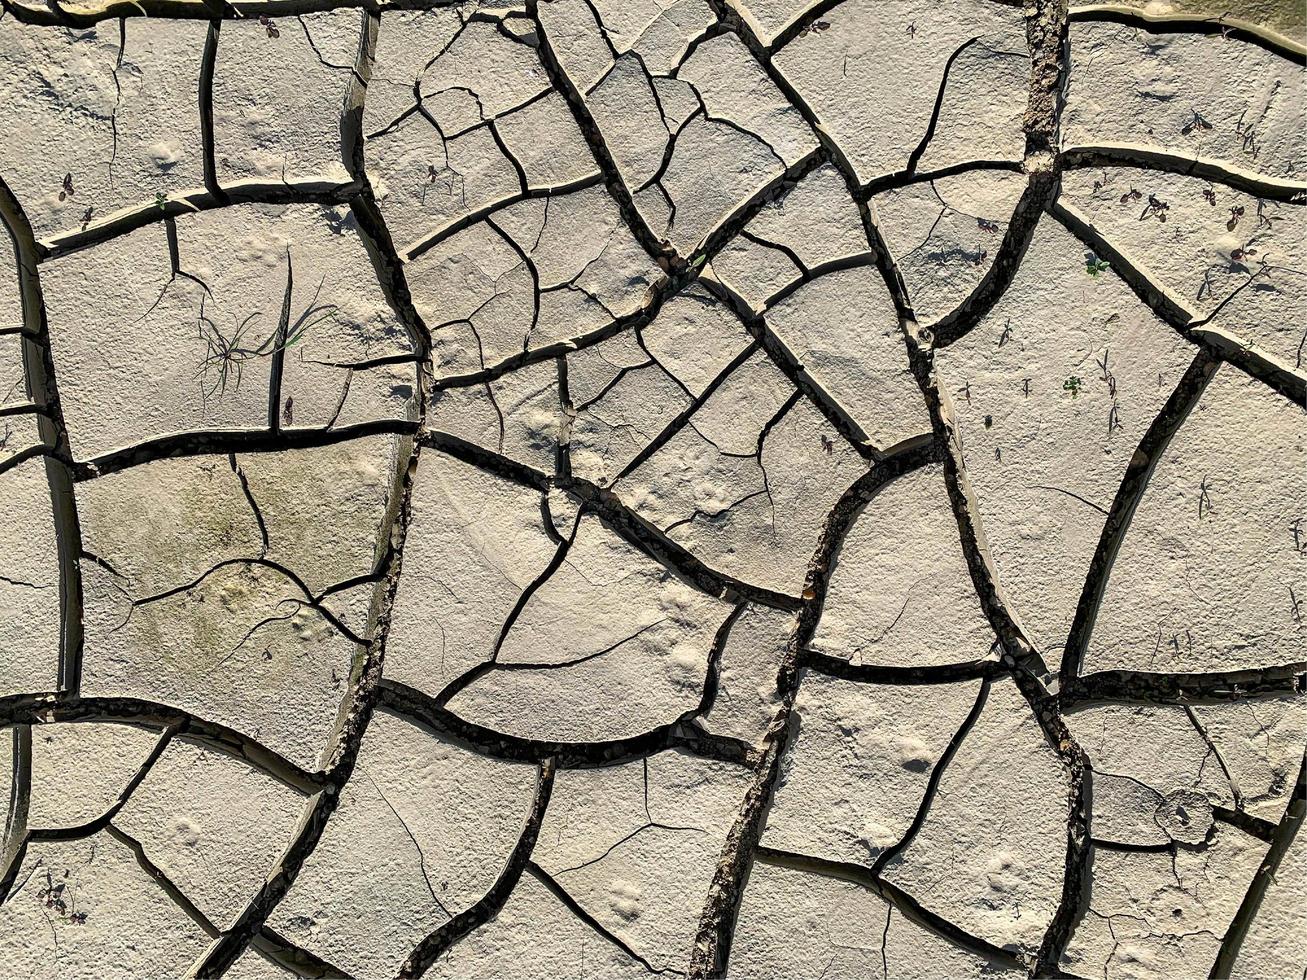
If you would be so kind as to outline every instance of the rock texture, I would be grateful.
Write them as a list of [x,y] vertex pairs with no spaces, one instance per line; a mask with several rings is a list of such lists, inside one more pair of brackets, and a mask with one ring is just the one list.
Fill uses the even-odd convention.
[[889,978],[1301,978],[1307,970],[1307,429],[1305,44],[1267,27],[1300,22],[1260,0],[1236,16],[1186,0],[1131,5],[991,0],[0,0],[0,975],[6,977]]

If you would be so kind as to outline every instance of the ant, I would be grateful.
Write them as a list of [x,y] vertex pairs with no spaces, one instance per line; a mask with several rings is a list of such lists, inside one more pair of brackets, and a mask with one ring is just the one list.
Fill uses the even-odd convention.
[[1217,203],[1217,197],[1214,185],[1209,185],[1202,193],[1202,195],[1208,202],[1210,206],[1215,207]]
[[1132,187],[1120,197],[1120,204],[1127,204],[1133,201],[1136,202],[1142,199],[1142,193]]
[[1230,219],[1226,222],[1227,231],[1233,231],[1238,224],[1240,219],[1245,215],[1245,209],[1243,205],[1230,207]]
[[977,218],[978,226],[980,230],[990,234],[996,234],[999,230],[999,226],[997,222],[992,221],[982,218]]
[[66,173],[62,183],[62,189],[58,195],[58,200],[62,202],[69,198],[75,196],[75,192],[72,180],[71,173]]
[[274,22],[265,14],[261,14],[258,19],[259,24],[264,27],[269,38],[278,38],[280,33]]

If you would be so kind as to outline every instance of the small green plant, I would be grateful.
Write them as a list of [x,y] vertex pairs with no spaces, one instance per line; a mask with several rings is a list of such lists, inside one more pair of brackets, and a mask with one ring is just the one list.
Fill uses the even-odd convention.
[[1209,516],[1213,510],[1210,492],[1213,488],[1208,482],[1205,475],[1200,482],[1198,498],[1198,516],[1201,521],[1205,511]]
[[456,190],[460,197],[460,206],[466,206],[465,182],[464,177],[458,170],[450,166],[447,157],[445,164],[439,168],[433,165],[428,165],[427,179],[422,188],[420,203],[425,204],[428,189],[439,181],[446,197],[451,199]]
[[1079,391],[1083,385],[1083,379],[1075,375],[1070,375],[1063,383],[1063,389],[1070,392],[1073,398],[1078,398]]
[[1110,264],[1102,260],[1092,253],[1088,253],[1086,257],[1086,270],[1089,275],[1095,277],[1110,268]]
[[1212,130],[1212,124],[1196,111],[1192,110],[1192,118],[1181,130],[1182,135],[1188,136],[1195,132],[1208,131]]
[[161,192],[156,192],[154,202],[155,206],[160,210],[165,210],[166,204],[166,195]]
[[1149,193],[1147,203],[1139,218],[1140,222],[1149,218],[1155,218],[1160,222],[1165,224],[1168,218],[1169,203],[1159,198],[1155,194]]
[[[288,248],[287,282],[280,324],[265,338],[256,344],[250,334],[250,326],[261,314],[256,311],[225,331],[205,311],[205,297],[201,296],[199,319],[200,336],[207,347],[199,371],[202,395],[205,401],[216,395],[221,398],[229,386],[239,388],[245,362],[276,355],[298,344],[313,327],[336,316],[336,304],[318,304],[317,300],[325,279],[320,281],[307,306],[292,321],[290,303],[293,269]],[[284,414],[289,415],[291,411],[289,401]]]

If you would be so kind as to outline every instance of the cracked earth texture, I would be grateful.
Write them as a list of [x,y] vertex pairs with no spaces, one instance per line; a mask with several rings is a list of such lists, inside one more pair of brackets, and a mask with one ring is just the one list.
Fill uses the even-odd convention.
[[1299,978],[1307,976],[1307,837],[1303,825],[1307,649],[1307,147],[1302,40],[1199,8],[975,0],[622,0],[0,0],[0,649],[0,975],[7,977],[862,977]]

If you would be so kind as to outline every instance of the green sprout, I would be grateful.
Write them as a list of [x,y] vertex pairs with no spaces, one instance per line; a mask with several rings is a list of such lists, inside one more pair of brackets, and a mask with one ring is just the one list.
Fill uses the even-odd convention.
[[1063,389],[1071,392],[1073,398],[1077,398],[1080,390],[1083,384],[1083,380],[1078,376],[1072,375],[1067,378],[1063,383]]
[[154,202],[156,207],[161,210],[165,210],[166,195],[161,192],[156,192]]
[[1096,277],[1102,272],[1110,268],[1110,264],[1100,259],[1092,253],[1088,253],[1086,257],[1086,270],[1089,275]]
[[277,328],[259,342],[251,333],[251,325],[261,314],[255,311],[228,329],[223,329],[206,313],[203,295],[198,316],[200,337],[205,342],[206,350],[200,369],[202,398],[206,401],[215,395],[221,397],[229,387],[239,388],[245,363],[256,359],[277,356],[300,343],[312,327],[335,317],[338,307],[334,304],[318,304],[317,300],[326,277],[320,280],[307,306],[292,321],[291,296],[294,275],[289,248],[287,252],[287,278],[281,315]]

